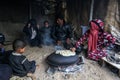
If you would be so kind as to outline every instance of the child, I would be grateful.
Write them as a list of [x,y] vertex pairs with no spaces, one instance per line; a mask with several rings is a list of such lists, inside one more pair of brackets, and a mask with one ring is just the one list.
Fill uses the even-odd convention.
[[34,80],[35,80],[35,78],[34,74],[33,74],[38,66],[36,66],[35,61],[28,61],[28,59],[23,55],[22,54],[24,53],[26,44],[25,43],[23,40],[17,39],[13,42],[12,48],[13,46],[13,52],[12,53],[9,57],[9,63],[13,71],[13,74],[21,77],[25,76],[29,76],[30,77]]
[[44,21],[44,25],[41,29],[40,31],[41,33],[41,39],[42,37],[41,42],[43,45],[48,45],[48,46],[53,44],[53,40],[51,36],[51,29],[52,29],[50,25],[49,27],[49,22],[48,21]]

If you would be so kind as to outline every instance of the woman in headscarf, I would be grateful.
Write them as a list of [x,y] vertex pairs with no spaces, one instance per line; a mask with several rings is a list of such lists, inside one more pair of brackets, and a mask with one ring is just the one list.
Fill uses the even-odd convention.
[[88,42],[88,58],[94,60],[99,60],[101,58],[106,56],[107,55],[105,50],[105,46],[107,46],[111,43],[114,44],[116,40],[112,35],[108,33],[103,30],[104,23],[99,19],[95,19],[91,21],[90,22],[89,24],[90,28],[76,43],[76,48],[78,48],[82,43],[83,45],[83,43],[86,39]]
[[39,36],[37,25],[37,21],[34,19],[30,19],[24,27],[23,30],[24,34],[25,33],[28,44],[33,47],[34,46],[38,46],[40,49],[41,45],[41,42]]

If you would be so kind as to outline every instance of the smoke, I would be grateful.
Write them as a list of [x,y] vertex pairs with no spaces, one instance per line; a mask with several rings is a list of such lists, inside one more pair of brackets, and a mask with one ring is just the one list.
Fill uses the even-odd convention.
[[41,42],[43,42],[41,44],[45,45],[49,45],[48,46],[53,44],[53,39],[51,37],[51,28],[47,27],[49,28],[43,27],[41,30],[41,38],[42,36],[41,40],[42,38]]

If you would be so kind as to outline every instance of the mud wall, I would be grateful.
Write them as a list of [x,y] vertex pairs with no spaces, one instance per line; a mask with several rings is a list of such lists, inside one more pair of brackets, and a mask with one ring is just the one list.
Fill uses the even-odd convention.
[[[90,12],[91,2],[93,0],[35,0],[38,1],[42,1],[40,2],[31,2],[31,18],[35,18],[40,26],[43,26],[43,22],[44,20],[48,20],[52,26],[56,21],[55,22],[55,18],[59,13],[63,15],[64,15],[66,21],[71,23],[73,25],[74,29],[74,33],[77,38],[81,36],[81,30],[80,26],[83,25],[88,26],[90,16]],[[5,34],[7,40],[12,40],[16,38],[24,36],[23,35],[22,30],[25,24],[30,18],[30,2],[28,1],[34,1],[32,0],[24,0],[24,2],[20,1],[19,1],[7,0],[9,1],[1,2],[0,3],[0,32],[4,34]],[[93,18],[97,18],[102,19],[105,23],[105,30],[108,30],[110,24],[114,26],[119,29],[120,27],[120,0],[94,0],[93,13]]]

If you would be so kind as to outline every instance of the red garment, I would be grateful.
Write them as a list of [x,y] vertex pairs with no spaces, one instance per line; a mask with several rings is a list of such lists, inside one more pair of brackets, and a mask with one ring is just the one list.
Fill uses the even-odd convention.
[[91,26],[89,35],[88,46],[88,51],[96,51],[97,47],[98,36],[99,28],[94,22],[91,22],[90,24]]

